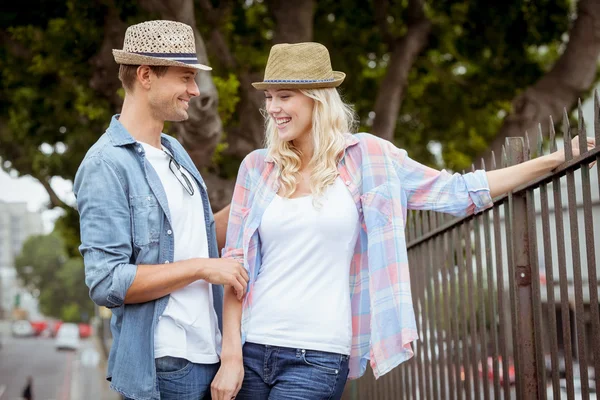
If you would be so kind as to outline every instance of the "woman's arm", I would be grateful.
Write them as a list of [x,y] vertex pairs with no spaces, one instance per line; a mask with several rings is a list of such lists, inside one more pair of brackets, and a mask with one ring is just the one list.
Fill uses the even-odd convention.
[[241,331],[242,302],[237,299],[231,287],[225,287],[223,321],[223,335],[221,359],[221,366],[211,385],[211,394],[213,399],[220,400],[229,400],[235,397],[241,388],[244,376],[244,370],[242,354]]
[[[497,197],[548,173],[565,161],[565,153],[563,148],[562,150],[512,166],[496,170],[486,172],[492,198]],[[580,154],[579,147],[579,136],[572,139],[573,158]],[[587,148],[589,150],[595,147],[595,142],[594,138],[587,138]]]
[[[224,400],[230,400],[237,394],[241,387],[244,375],[244,369],[242,359],[241,325],[242,309],[242,301],[237,299],[231,287],[225,285],[223,317],[223,334],[221,358],[221,366],[211,385],[211,394],[213,399]],[[249,173],[248,156],[244,160],[240,166],[231,204],[228,208],[229,214],[227,225],[226,243],[222,251],[222,258],[236,260],[244,264],[243,240],[244,222],[249,209],[250,199],[251,177]]]

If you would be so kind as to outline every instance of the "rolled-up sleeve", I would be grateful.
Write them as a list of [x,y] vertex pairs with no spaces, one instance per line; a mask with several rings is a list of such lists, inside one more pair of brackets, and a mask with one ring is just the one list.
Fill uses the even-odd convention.
[[407,199],[407,205],[408,209],[430,210],[448,213],[457,216],[465,216],[485,210],[493,205],[486,173],[482,170],[464,174],[456,173],[452,174],[444,170],[439,171],[421,164],[411,159],[405,150],[399,149],[390,143],[388,147],[389,155],[394,158],[396,172]]
[[85,282],[90,291],[90,296],[97,305],[113,308],[123,305],[125,296],[135,277],[138,267],[131,263],[132,247],[131,217],[128,198],[123,181],[119,176],[117,169],[99,156],[84,159],[75,177],[74,187],[80,219],[81,239],[80,251],[84,259],[85,269]]

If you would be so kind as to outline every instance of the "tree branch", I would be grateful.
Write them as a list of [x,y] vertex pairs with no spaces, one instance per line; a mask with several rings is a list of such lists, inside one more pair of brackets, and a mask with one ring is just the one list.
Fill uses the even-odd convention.
[[406,34],[395,41],[386,74],[381,84],[376,100],[374,110],[376,116],[373,124],[372,133],[388,140],[393,140],[398,114],[400,109],[408,79],[408,75],[420,52],[426,47],[432,24],[426,17],[424,13],[422,0],[409,0],[409,14],[408,29]]
[[62,201],[51,186],[49,180],[49,179],[36,176],[33,177],[38,180],[42,185],[48,194],[50,199],[50,208],[54,208],[57,207],[62,208],[66,210],[74,208]]
[[512,102],[513,112],[506,117],[502,126],[491,144],[489,149],[479,156],[488,156],[493,149],[496,155],[501,154],[501,149],[506,137],[523,136],[527,130],[530,134],[530,142],[531,148],[535,148],[537,143],[537,135],[533,134],[536,130],[539,123],[544,123],[551,115],[556,123],[561,121],[564,107],[569,110],[576,104],[578,98],[591,87],[595,80],[598,58],[600,54],[600,2],[593,0],[580,0],[578,4],[578,15],[569,33],[569,41],[563,53],[549,72],[519,95]]
[[394,43],[394,38],[389,29],[387,19],[389,7],[389,0],[381,0],[374,3],[375,12],[374,14],[375,20],[380,31],[383,39],[386,44],[391,48],[393,47]]
[[104,36],[102,44],[98,52],[90,61],[93,73],[89,83],[91,88],[99,92],[110,101],[114,112],[118,111],[122,104],[122,98],[118,95],[117,90],[121,87],[121,83],[118,77],[118,66],[115,62],[113,57],[112,50],[122,47],[126,27],[124,22],[120,20],[118,11],[113,0],[104,0],[103,3],[107,9],[104,20]]

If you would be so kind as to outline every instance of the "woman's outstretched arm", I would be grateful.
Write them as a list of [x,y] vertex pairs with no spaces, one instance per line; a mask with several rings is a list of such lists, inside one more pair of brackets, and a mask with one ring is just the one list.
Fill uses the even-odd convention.
[[[492,198],[502,195],[514,189],[548,173],[560,165],[565,162],[565,155],[564,148],[551,154],[543,156],[512,166],[496,170],[486,172]],[[573,158],[579,155],[579,136],[572,139]],[[595,147],[595,139],[587,137],[587,148],[589,150]]]

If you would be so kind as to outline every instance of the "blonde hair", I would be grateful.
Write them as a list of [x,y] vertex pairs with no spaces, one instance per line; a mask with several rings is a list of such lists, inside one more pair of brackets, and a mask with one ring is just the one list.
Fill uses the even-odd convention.
[[[320,89],[301,89],[298,91],[314,100],[311,137],[313,142],[314,153],[308,165],[313,168],[310,179],[311,194],[317,199],[323,194],[326,188],[334,182],[338,175],[337,165],[343,154],[345,147],[345,133],[351,133],[356,121],[353,107],[343,102],[336,88],[322,88]],[[301,159],[301,151],[290,142],[282,141],[279,137],[274,120],[265,112],[266,124],[266,144],[269,155],[279,167],[281,186],[280,196],[289,197],[295,192],[300,175]]]

